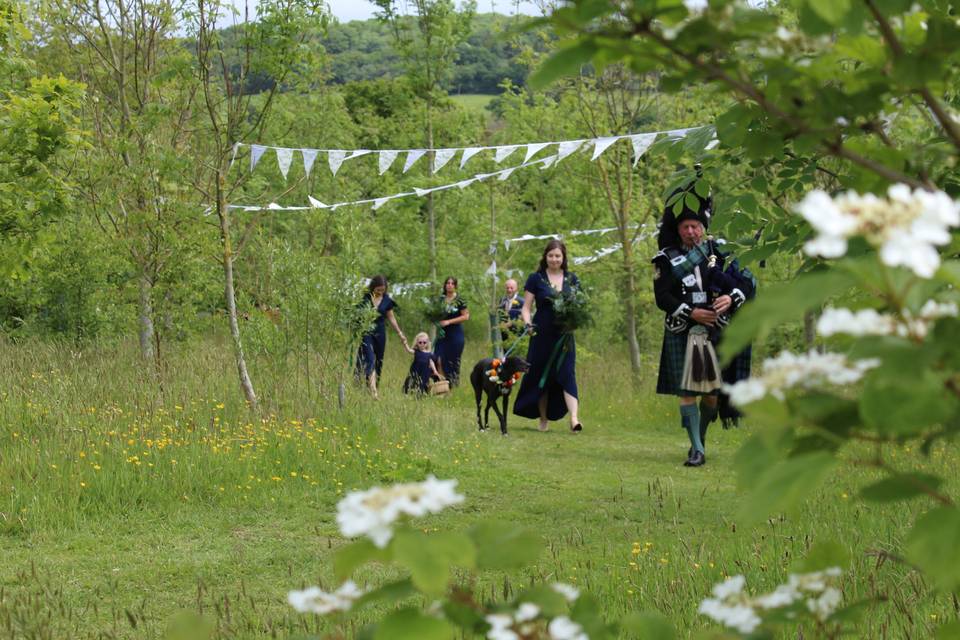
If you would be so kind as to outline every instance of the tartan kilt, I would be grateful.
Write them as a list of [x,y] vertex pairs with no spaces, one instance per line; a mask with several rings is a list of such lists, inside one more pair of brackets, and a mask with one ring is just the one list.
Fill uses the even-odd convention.
[[751,371],[752,347],[748,346],[734,358],[728,366],[723,370],[722,375],[723,381],[728,384],[732,384],[750,377]]
[[688,332],[686,331],[681,334],[676,334],[665,330],[662,346],[656,392],[660,394],[671,395],[689,395],[683,393],[681,389]]

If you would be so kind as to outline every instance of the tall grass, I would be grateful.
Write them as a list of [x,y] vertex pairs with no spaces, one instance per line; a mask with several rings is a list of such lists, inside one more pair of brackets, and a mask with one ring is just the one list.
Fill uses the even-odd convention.
[[[336,404],[336,388],[307,384],[306,354],[279,367],[275,359],[273,382],[255,378],[265,363],[254,361],[255,381],[264,397],[263,413],[251,413],[239,398],[227,344],[210,339],[168,349],[161,379],[139,365],[133,347],[106,344],[81,350],[55,343],[0,343],[0,627],[9,638],[164,637],[180,616],[202,614],[218,638],[272,638],[332,629],[338,623],[298,617],[284,604],[285,591],[308,583],[331,586],[330,552],[342,543],[332,516],[343,492],[428,475],[458,478],[468,499],[462,508],[423,521],[425,527],[463,528],[480,519],[499,518],[524,524],[543,535],[547,550],[535,567],[520,574],[482,576],[477,591],[495,598],[511,594],[534,579],[558,579],[579,584],[599,597],[610,614],[655,607],[686,631],[709,627],[695,606],[726,575],[744,573],[755,590],[771,588],[784,580],[791,562],[818,539],[836,539],[850,549],[855,561],[843,584],[847,603],[863,598],[881,599],[875,614],[864,618],[862,637],[926,637],[937,622],[956,616],[955,605],[945,597],[930,597],[921,577],[895,559],[904,534],[919,509],[875,506],[856,501],[856,491],[871,472],[847,466],[796,518],[774,517],[756,530],[741,530],[734,519],[742,498],[736,489],[730,459],[751,429],[710,431],[707,466],[694,470],[680,466],[686,450],[673,403],[652,394],[654,367],[638,391],[630,383],[625,355],[581,349],[577,361],[586,433],[573,437],[561,423],[544,435],[531,428],[530,422],[511,417],[511,437],[477,432],[471,391],[459,388],[452,398],[413,400],[398,391],[409,360],[394,344],[388,352],[380,402],[351,386],[341,411]],[[956,467],[953,451],[935,450],[926,464],[943,470]],[[479,345],[469,345],[465,363],[482,356]],[[361,578],[376,583],[385,577],[371,568]],[[357,630],[347,622],[339,630],[349,637]],[[913,456],[907,443],[898,455]]]

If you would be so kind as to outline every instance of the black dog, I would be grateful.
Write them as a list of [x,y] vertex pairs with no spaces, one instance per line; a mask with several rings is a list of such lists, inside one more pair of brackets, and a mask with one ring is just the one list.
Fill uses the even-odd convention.
[[[519,380],[513,381],[513,377],[517,373],[523,374],[529,370],[529,363],[521,357],[510,356],[500,362],[497,372],[497,377],[500,381],[491,380],[489,372],[494,368],[494,359],[488,358],[479,361],[474,367],[471,373],[470,378],[475,394],[477,409],[478,430],[483,431],[489,428],[489,412],[492,407],[500,421],[502,435],[507,436],[507,412],[509,397],[513,387]],[[485,393],[487,399],[483,421],[481,421],[481,400]],[[497,399],[502,399],[502,411],[497,405]]]

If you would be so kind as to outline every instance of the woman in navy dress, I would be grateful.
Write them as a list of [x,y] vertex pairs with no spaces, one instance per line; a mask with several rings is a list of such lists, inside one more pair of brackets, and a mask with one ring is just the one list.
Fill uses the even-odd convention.
[[[571,431],[576,433],[583,429],[578,416],[579,402],[575,371],[575,346],[573,335],[567,336],[567,348],[553,353],[564,334],[555,323],[552,299],[560,290],[569,291],[579,287],[579,280],[568,268],[566,247],[560,240],[551,240],[544,250],[538,270],[529,276],[525,285],[524,303],[521,313],[525,325],[534,327],[536,332],[531,339],[526,359],[530,364],[530,370],[523,376],[513,411],[516,415],[539,420],[539,431],[548,431],[548,421],[559,420],[569,412]],[[530,319],[534,302],[536,303],[536,314]]]
[[362,375],[367,382],[371,393],[374,398],[378,397],[377,384],[381,374],[386,343],[386,333],[385,320],[388,320],[404,344],[407,345],[407,340],[399,326],[393,311],[397,306],[395,302],[387,293],[387,279],[380,274],[371,278],[367,291],[364,295],[361,306],[368,305],[374,307],[377,311],[377,315],[372,327],[363,335],[358,352],[356,367],[356,374],[358,378]]
[[466,303],[457,292],[458,280],[451,276],[445,280],[443,290],[443,301],[447,310],[439,324],[443,334],[436,342],[434,352],[440,365],[441,373],[449,380],[451,388],[457,385],[459,381],[461,359],[465,342],[462,324],[469,319],[469,311]]

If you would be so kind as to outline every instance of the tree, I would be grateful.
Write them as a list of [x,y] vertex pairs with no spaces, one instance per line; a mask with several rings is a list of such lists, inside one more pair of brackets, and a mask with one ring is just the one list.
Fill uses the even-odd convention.
[[[379,18],[391,25],[395,45],[406,65],[408,80],[414,88],[415,93],[424,101],[424,143],[427,149],[434,149],[434,110],[445,81],[450,75],[457,56],[457,48],[469,35],[471,21],[475,12],[475,1],[469,0],[458,13],[452,0],[414,0],[413,7],[417,15],[410,17],[402,15],[397,6],[396,0],[372,0],[380,9]],[[429,274],[432,281],[437,281],[437,249],[436,222],[433,193],[427,195],[425,216],[427,225],[429,264]],[[434,154],[432,150],[427,156],[430,173],[433,169]]]
[[[197,0],[195,10],[189,13],[189,31],[192,37],[196,56],[195,69],[204,117],[203,124],[193,142],[199,164],[193,184],[210,204],[218,219],[222,253],[221,257],[224,279],[224,295],[240,385],[250,407],[257,407],[257,397],[247,369],[237,315],[234,263],[249,234],[245,234],[234,244],[229,198],[249,176],[248,171],[232,182],[227,180],[239,141],[256,140],[269,118],[275,96],[286,83],[296,81],[299,73],[307,79],[312,68],[313,52],[306,44],[306,38],[313,29],[322,27],[326,20],[322,3],[311,0],[263,0],[256,5],[255,16],[251,16],[249,4],[244,7],[244,21],[234,27],[228,38],[216,26],[229,8],[220,0]],[[258,95],[247,92],[247,79],[256,73],[274,78],[270,88]]]

